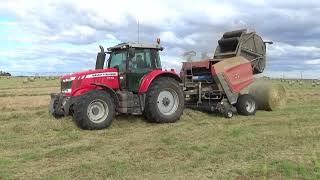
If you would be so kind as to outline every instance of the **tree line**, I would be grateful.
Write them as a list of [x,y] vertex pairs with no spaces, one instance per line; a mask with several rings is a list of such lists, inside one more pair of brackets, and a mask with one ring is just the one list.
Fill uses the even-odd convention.
[[0,72],[0,76],[11,76],[11,74],[7,72],[1,71]]

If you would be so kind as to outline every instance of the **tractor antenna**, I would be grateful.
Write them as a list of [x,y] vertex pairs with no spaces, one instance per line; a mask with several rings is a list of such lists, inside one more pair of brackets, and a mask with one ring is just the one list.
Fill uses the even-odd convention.
[[139,40],[140,36],[139,38],[140,34],[140,29],[139,25],[140,27],[139,19],[137,23],[138,27],[138,42],[139,44]]

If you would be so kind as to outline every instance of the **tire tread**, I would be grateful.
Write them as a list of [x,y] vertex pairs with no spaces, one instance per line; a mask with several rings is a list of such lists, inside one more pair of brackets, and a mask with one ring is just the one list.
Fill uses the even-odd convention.
[[[110,126],[115,115],[115,107],[114,100],[107,92],[100,90],[95,90],[89,92],[85,94],[75,102],[73,110],[74,110],[73,117],[73,118],[75,122],[81,129],[94,130],[102,129],[106,128]],[[109,109],[109,114],[106,119],[106,120],[100,123],[95,123],[91,122],[87,116],[86,111],[87,113],[87,107],[89,103],[96,98],[98,98],[106,101],[107,104]]]
[[[156,79],[151,85],[147,93],[146,100],[146,104],[145,108],[144,115],[149,122],[160,123],[173,123],[180,119],[181,114],[182,115],[184,107],[184,96],[183,91],[176,80],[172,79],[173,78],[161,77],[163,78]],[[168,86],[175,89],[179,91],[180,92],[177,92],[179,99],[179,106],[176,113],[175,113],[169,117],[165,117],[161,115],[157,108],[157,100],[158,94],[162,88],[167,87],[169,87]]]

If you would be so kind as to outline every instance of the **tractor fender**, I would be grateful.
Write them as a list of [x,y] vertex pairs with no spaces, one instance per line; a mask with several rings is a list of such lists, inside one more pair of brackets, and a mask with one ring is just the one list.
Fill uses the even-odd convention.
[[152,83],[152,82],[158,78],[163,77],[167,77],[172,78],[176,80],[180,83],[182,82],[182,81],[178,74],[173,70],[169,71],[155,70],[145,75],[142,80],[140,84],[139,90],[139,94],[142,94],[147,92],[149,88],[149,87]]
[[93,83],[89,84],[93,86],[82,88],[78,90],[73,93],[73,96],[79,96],[84,94],[92,90],[104,90],[109,93],[112,98],[114,99],[116,104],[120,103],[119,102],[118,96],[117,96],[115,91],[111,88],[103,84]]
[[79,89],[78,89],[73,92],[72,92],[71,96],[73,96],[73,97],[82,95],[90,91],[96,89],[92,87],[83,87]]
[[118,97],[115,91],[111,88],[103,84],[93,83],[90,84],[92,85],[96,85],[94,86],[99,87],[101,88],[110,94],[110,95],[114,100],[116,105],[118,105],[119,101]]

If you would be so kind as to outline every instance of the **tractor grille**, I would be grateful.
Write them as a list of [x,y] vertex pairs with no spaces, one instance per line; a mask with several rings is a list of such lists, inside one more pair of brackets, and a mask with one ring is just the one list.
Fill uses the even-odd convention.
[[67,81],[65,82],[61,81],[61,92],[67,90],[67,89],[71,89],[72,87],[72,82],[74,81]]

